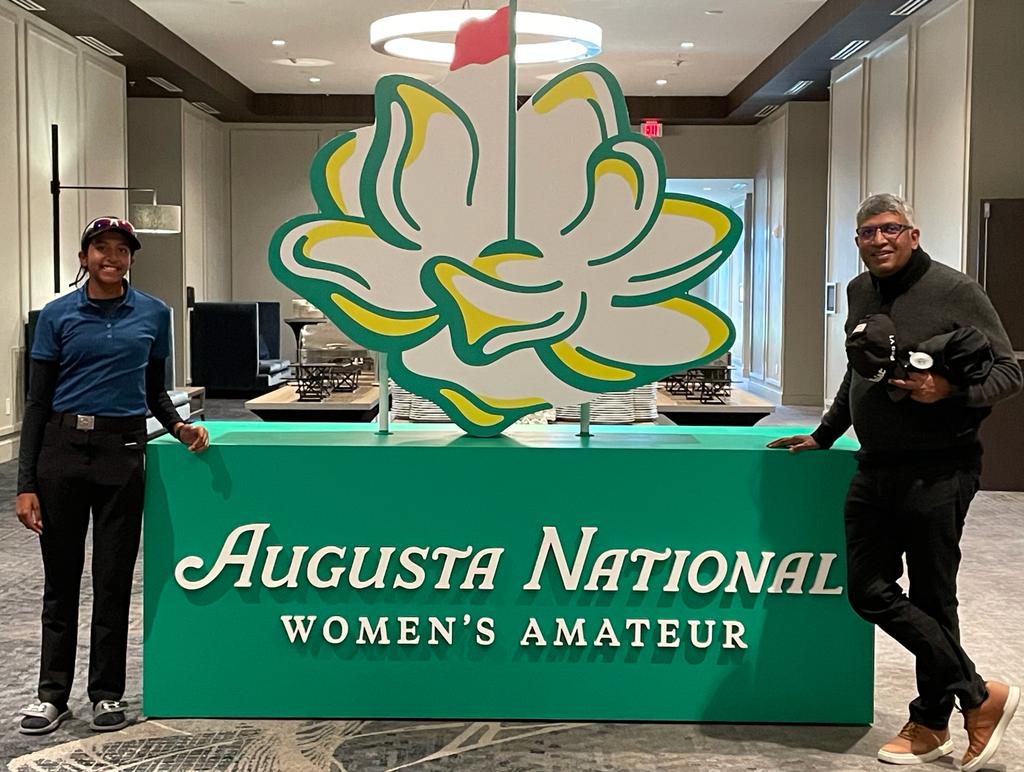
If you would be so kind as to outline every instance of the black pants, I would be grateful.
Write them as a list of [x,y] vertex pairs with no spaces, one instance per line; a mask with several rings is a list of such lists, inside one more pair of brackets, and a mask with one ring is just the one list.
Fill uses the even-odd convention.
[[125,687],[127,642],[131,590],[141,531],[144,485],[145,420],[140,418],[137,428],[126,431],[95,430],[83,431],[51,421],[47,426],[37,465],[37,490],[41,505],[42,529],[40,540],[45,576],[42,622],[41,660],[38,699],[61,706],[68,703],[74,677],[80,593],[86,537],[91,511],[93,523],[92,573],[94,594],[91,631],[88,694],[91,701],[122,698]]
[[[856,613],[879,627],[915,655],[918,696],[910,705],[910,719],[933,729],[945,729],[957,698],[962,709],[978,707],[987,697],[986,689],[973,664],[960,645],[956,580],[961,557],[959,544],[968,508],[979,486],[978,468],[926,472],[894,467],[859,469],[851,483],[845,507],[849,599]],[[897,581],[902,575],[905,554],[910,595],[904,594]]]

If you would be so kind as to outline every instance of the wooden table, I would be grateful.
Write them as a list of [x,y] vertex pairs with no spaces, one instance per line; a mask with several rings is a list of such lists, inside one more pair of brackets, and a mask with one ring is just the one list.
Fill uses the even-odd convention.
[[362,381],[354,391],[333,393],[320,402],[300,401],[295,384],[287,385],[245,402],[245,407],[264,421],[329,422],[342,422],[363,423],[372,421],[377,415],[380,395],[379,387]]
[[729,397],[723,397],[722,402],[702,402],[687,398],[683,395],[673,395],[658,387],[656,398],[657,409],[660,415],[664,415],[677,425],[687,425],[752,426],[775,411],[775,405],[733,385]]

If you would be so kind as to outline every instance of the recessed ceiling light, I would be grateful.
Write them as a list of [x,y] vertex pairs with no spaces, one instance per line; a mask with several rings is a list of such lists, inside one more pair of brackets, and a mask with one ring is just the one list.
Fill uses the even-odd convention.
[[803,91],[809,86],[813,84],[813,80],[800,80],[783,93],[787,95],[795,95]]
[[33,0],[10,0],[16,5],[27,11],[42,12],[46,10],[43,6]]
[[663,79],[658,79],[654,82],[659,86],[663,86],[667,84],[667,80]]
[[845,60],[860,50],[870,42],[870,40],[862,39],[857,39],[851,41],[829,58],[834,61]]
[[707,15],[720,15],[724,14],[724,11],[719,9],[708,9],[703,12]]
[[734,190],[741,190],[746,189],[748,183],[744,183],[740,182],[732,185],[731,188]]
[[312,76],[308,79],[310,83],[317,83],[321,82],[321,78],[314,76]]
[[704,190],[702,191],[708,192],[712,191],[712,187],[708,186],[704,186],[702,189]]
[[282,39],[275,39],[270,42],[274,46],[280,47],[286,45],[286,41]]
[[302,58],[290,57],[288,58],[278,59],[272,60],[274,64],[293,67],[323,67],[332,65],[336,62],[330,60],[315,58]]
[[181,88],[162,77],[156,76],[147,76],[147,79],[151,82],[169,92],[174,93],[178,93],[183,92]]
[[931,0],[907,0],[907,1],[890,13],[891,16],[909,16],[927,4]]
[[75,37],[80,41],[103,54],[112,57],[123,57],[122,53],[96,38],[92,36],[84,36],[80,35]]
[[775,111],[779,106],[778,104],[771,104],[767,105],[753,115],[755,116],[753,117],[760,118],[766,117]]
[[197,108],[211,115],[217,115],[221,112],[206,102],[200,101],[195,101],[191,103]]
[[691,49],[695,47],[695,43],[690,41],[685,41],[680,43],[680,47],[684,49]]

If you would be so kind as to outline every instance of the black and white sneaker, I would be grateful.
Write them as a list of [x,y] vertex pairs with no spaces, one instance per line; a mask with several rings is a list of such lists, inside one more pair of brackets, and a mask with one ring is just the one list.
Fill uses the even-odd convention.
[[62,722],[71,716],[71,711],[65,706],[58,706],[48,701],[36,704],[30,705],[20,710],[19,732],[28,735],[40,735],[49,733],[57,729]]
[[90,724],[90,728],[95,731],[105,732],[120,730],[129,724],[125,713],[126,703],[119,700],[101,700],[93,705],[93,718]]

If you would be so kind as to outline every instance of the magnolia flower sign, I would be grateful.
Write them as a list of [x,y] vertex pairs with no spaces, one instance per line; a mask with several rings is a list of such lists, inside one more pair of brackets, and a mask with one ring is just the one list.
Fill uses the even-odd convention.
[[628,390],[722,355],[735,339],[731,322],[719,309],[688,293],[726,260],[740,239],[741,222],[731,210],[706,200],[667,192],[664,159],[654,142],[632,131],[621,89],[610,71],[593,62],[565,69],[516,110],[513,9],[503,8],[486,20],[469,22],[458,31],[452,69],[439,88],[402,74],[382,77],[375,88],[375,124],[337,136],[316,154],[310,173],[317,212],[292,219],[279,228],[270,245],[270,265],[277,279],[314,304],[350,338],[369,349],[387,353],[390,374],[403,388],[436,402],[456,424],[472,435],[494,436],[522,416],[546,408],[587,402],[602,393]]

